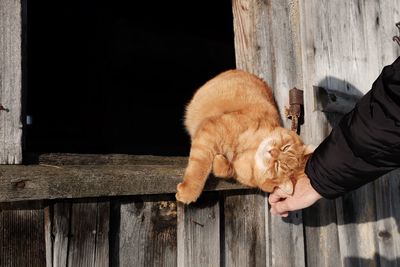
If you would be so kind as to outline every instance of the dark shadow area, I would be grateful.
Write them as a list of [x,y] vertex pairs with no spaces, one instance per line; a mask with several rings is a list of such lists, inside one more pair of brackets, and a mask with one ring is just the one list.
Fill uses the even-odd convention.
[[0,211],[5,210],[39,210],[43,209],[45,205],[43,201],[39,201],[35,200],[33,201],[25,201],[5,202],[0,202]]
[[239,189],[235,190],[223,191],[223,195],[226,197],[227,196],[240,196],[249,195],[253,195],[258,194],[256,195],[264,196],[266,193],[257,188],[249,188],[247,189]]
[[375,254],[373,259],[368,259],[356,257],[348,257],[344,259],[344,267],[361,267],[370,266],[389,267],[396,267],[400,266],[400,258],[392,259],[388,259],[378,254]]
[[333,127],[337,125],[343,115],[349,112],[362,97],[364,94],[360,90],[350,83],[344,80],[332,76],[328,76],[321,80],[314,88],[314,97],[316,98],[317,110],[323,111],[330,125]]
[[184,108],[196,89],[218,73],[235,67],[232,8],[229,0],[217,1],[208,0],[199,2],[183,1],[96,1],[92,0],[63,2],[46,0],[28,2],[27,112],[33,123],[27,126],[26,147],[27,152],[116,153],[171,155],[188,155],[190,140],[182,125]]
[[225,184],[227,184],[238,187],[237,188],[237,189],[231,187],[228,189],[233,190],[243,190],[246,186],[242,184],[233,178],[226,179],[222,178],[215,177],[213,174],[210,174],[208,178],[204,187],[203,191],[213,191],[217,190],[218,185]]

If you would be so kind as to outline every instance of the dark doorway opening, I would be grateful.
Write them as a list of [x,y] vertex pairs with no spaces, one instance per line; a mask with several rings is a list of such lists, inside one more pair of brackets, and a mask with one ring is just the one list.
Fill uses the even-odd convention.
[[27,113],[32,119],[32,124],[27,126],[26,137],[26,148],[27,152],[116,153],[166,155],[188,155],[190,140],[183,127],[183,114],[185,105],[199,86],[220,72],[235,67],[233,25],[231,0],[183,1],[57,1],[43,0],[28,2],[27,95]]

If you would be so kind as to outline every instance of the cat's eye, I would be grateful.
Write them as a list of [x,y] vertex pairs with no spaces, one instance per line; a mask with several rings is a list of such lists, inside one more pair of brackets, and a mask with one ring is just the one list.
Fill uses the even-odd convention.
[[289,149],[291,145],[289,144],[284,146],[281,148],[282,151],[285,152]]

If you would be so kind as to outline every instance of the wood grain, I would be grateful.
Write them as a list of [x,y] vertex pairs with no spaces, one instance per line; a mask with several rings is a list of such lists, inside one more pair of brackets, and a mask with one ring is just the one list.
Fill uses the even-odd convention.
[[266,209],[265,197],[262,192],[257,193],[253,190],[244,192],[241,195],[225,193],[224,202],[224,221],[222,222],[224,226],[224,262],[225,266],[266,266],[266,238],[265,229],[266,225],[264,213],[262,211]]
[[110,218],[110,201],[101,201],[97,203],[96,229],[96,241],[95,245],[96,249],[95,254],[95,267],[108,267],[110,263],[109,246],[109,240]]
[[29,153],[26,158],[27,164],[51,165],[55,166],[72,165],[164,165],[185,166],[189,158],[185,157],[170,157],[147,155],[112,154],[85,154],[63,153],[53,153],[37,154]]
[[52,267],[53,265],[53,250],[52,229],[52,217],[51,210],[50,206],[46,206],[43,211],[44,211],[44,228],[45,244],[46,254],[45,252],[46,258],[46,267]]
[[331,200],[322,199],[311,207],[303,211],[303,222],[305,226],[306,254],[307,266],[313,267],[326,266],[341,266],[341,263],[337,261],[340,256],[338,231],[337,224],[336,208],[335,201]]
[[[0,201],[10,201],[44,199],[94,197],[103,196],[128,195],[176,193],[176,186],[182,179],[184,171],[186,165],[180,159],[176,161],[167,157],[164,161],[161,157],[141,157],[140,160],[129,161],[129,164],[113,165],[63,165],[63,163],[56,165],[47,164],[19,166],[0,166]],[[248,188],[232,180],[218,179],[211,177],[206,184],[205,191],[237,189]]]
[[218,194],[213,192],[206,194],[195,203],[190,205],[186,205],[178,204],[177,215],[177,245],[178,249],[177,254],[178,258],[177,267],[203,266],[220,266],[221,257],[220,244],[220,210]]
[[71,207],[71,222],[69,245],[68,255],[67,262],[69,267],[78,266],[94,266],[95,262],[96,224],[97,206],[97,202],[91,202],[87,203],[73,203]]
[[[236,57],[237,67],[252,72],[262,78],[272,87],[284,127],[289,128],[291,123],[284,118],[284,108],[289,104],[288,93],[293,87],[302,88],[303,81],[301,48],[300,44],[300,18],[298,1],[268,1],[246,0],[233,0]],[[258,208],[260,213],[265,214],[266,230],[266,262],[267,266],[304,266],[305,262],[302,220],[301,213],[292,214],[291,220],[283,221],[279,218],[273,217],[264,212],[269,209],[265,206]]]
[[10,207],[0,206],[0,266],[29,266],[36,267],[46,266],[46,257],[44,227],[44,214],[42,208],[35,207],[28,203],[21,206],[17,203]]
[[71,208],[71,202],[60,202],[53,205],[53,212],[52,235],[54,238],[52,255],[53,253],[53,267],[67,267],[68,250],[68,246],[70,237],[70,230]]
[[0,103],[5,110],[0,111],[0,164],[18,164],[22,162],[22,128],[21,115],[22,101],[21,97],[22,87],[22,57],[21,59],[22,52],[21,48],[22,40],[22,18],[21,14],[22,12],[21,1],[11,0],[0,1],[0,84]]
[[[91,202],[87,202],[73,203],[71,207],[71,221],[70,232],[71,236],[69,240],[67,264],[71,267],[78,266],[91,266],[95,267],[100,266],[109,266],[108,249],[108,238],[104,235],[108,236],[109,206],[109,202],[99,202],[93,201]],[[104,253],[102,256],[97,253],[97,249]]]
[[380,262],[381,266],[400,266],[400,234],[399,230],[400,226],[400,211],[397,204],[400,203],[400,171],[398,170],[386,175],[377,181],[375,183],[376,192],[375,193],[377,219],[375,236],[378,240],[378,252],[375,254],[379,255],[378,261]]
[[364,266],[363,259],[372,259],[378,250],[378,240],[376,236],[376,211],[375,202],[373,198],[375,189],[373,184],[370,184],[352,192],[337,200],[336,204],[337,210],[338,234],[339,237],[340,255],[343,266],[348,266],[347,262],[349,257],[353,257],[352,266]]
[[171,201],[171,197],[163,198],[135,197],[134,199],[121,201],[117,201],[114,205],[113,210],[117,210],[115,214],[118,218],[119,224],[114,226],[117,227],[114,239],[116,242],[112,244],[113,250],[113,257],[112,266],[176,266],[177,264],[177,238],[176,234],[177,228],[177,214],[175,201]]

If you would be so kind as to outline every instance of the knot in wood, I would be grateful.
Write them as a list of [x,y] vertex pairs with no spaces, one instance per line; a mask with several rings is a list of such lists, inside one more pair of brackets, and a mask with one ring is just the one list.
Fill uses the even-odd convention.
[[391,239],[392,237],[391,233],[390,232],[386,230],[381,230],[383,231],[379,231],[378,235],[381,239],[385,241]]
[[17,189],[21,189],[25,188],[26,184],[25,181],[17,181],[15,185]]
[[0,111],[4,111],[8,112],[10,111],[1,104],[0,105]]

